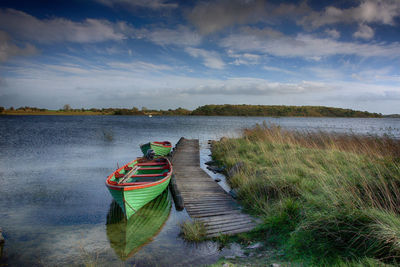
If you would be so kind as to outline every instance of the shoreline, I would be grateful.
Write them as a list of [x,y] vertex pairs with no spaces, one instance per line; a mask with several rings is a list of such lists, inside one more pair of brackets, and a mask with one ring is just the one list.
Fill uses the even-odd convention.
[[136,107],[130,108],[87,108],[74,109],[69,105],[65,105],[62,109],[55,110],[26,106],[15,109],[12,107],[8,108],[0,107],[0,114],[19,115],[149,115],[147,116],[174,115],[203,116],[228,116],[259,117],[327,117],[360,118],[369,118],[396,117],[400,117],[400,114],[390,114],[384,115],[380,113],[356,110],[345,108],[321,106],[301,106],[279,105],[253,105],[243,104],[239,105],[223,104],[218,105],[212,104],[197,107],[193,110],[181,108],[163,110],[161,109],[148,109],[144,107],[140,110]]
[[382,115],[382,117],[353,117],[331,116],[287,116],[249,115],[196,115],[188,114],[190,115],[166,114],[157,114],[153,113],[145,114],[134,114],[130,115],[126,114],[120,114],[122,115],[117,114],[97,112],[74,112],[52,111],[47,112],[4,112],[0,114],[0,116],[145,116],[160,117],[164,116],[168,117],[175,116],[200,117],[260,117],[283,118],[339,118],[370,119],[368,118],[377,119],[400,118],[400,116],[386,115]]

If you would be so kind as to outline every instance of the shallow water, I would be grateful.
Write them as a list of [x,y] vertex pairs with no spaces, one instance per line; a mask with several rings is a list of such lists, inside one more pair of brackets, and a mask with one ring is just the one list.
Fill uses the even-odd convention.
[[[271,122],[290,129],[309,130],[324,130],[340,132],[351,132],[367,134],[388,134],[400,139],[400,119],[355,119],[333,118],[274,118],[252,117],[156,117],[150,118],[142,116],[0,116],[0,222],[6,241],[0,264],[21,265],[31,264],[40,265],[78,264],[88,261],[96,261],[100,266],[123,262],[112,247],[107,234],[107,218],[112,200],[104,184],[106,176],[119,166],[141,155],[139,144],[152,140],[168,140],[175,144],[181,136],[201,139],[201,163],[204,168],[204,162],[208,160],[207,139],[219,139],[223,135],[233,136],[238,135],[243,127],[251,127],[256,123]],[[163,266],[174,265],[186,266],[212,263],[222,256],[240,253],[237,247],[220,251],[217,243],[209,242],[198,245],[185,243],[179,236],[179,223],[189,218],[185,211],[177,212],[172,204],[169,215],[160,231],[125,262],[130,265],[134,263],[138,266],[155,265]]]

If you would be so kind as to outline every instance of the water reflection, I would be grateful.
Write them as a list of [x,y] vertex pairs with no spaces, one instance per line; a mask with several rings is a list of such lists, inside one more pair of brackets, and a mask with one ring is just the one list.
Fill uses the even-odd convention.
[[129,220],[126,220],[123,211],[117,203],[113,199],[108,213],[106,226],[107,236],[111,246],[120,259],[124,261],[132,256],[144,245],[151,241],[154,236],[158,234],[169,215],[171,207],[171,197],[168,189],[163,192],[163,193],[140,209],[138,212],[131,216]]

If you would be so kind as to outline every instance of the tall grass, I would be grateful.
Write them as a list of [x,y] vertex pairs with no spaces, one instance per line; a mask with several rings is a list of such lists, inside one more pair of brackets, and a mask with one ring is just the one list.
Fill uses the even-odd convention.
[[245,129],[242,138],[230,139],[215,143],[213,147],[213,157],[229,167],[240,161],[244,163],[242,170],[230,179],[231,186],[238,190],[239,198],[249,210],[262,216],[264,220],[265,238],[282,246],[290,257],[311,259],[316,262],[351,260],[352,261],[365,257],[377,259],[389,263],[397,263],[400,256],[400,141],[388,137],[364,136],[352,134],[332,134],[323,132],[313,133],[285,130],[279,127],[263,124],[251,129]]
[[187,241],[194,242],[200,242],[205,240],[206,236],[206,231],[205,224],[200,221],[197,220],[193,221],[186,221],[182,224],[181,225],[181,234],[183,238]]

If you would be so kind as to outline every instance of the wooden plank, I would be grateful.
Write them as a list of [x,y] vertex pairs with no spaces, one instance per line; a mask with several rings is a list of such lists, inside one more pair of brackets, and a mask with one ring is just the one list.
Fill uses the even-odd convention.
[[243,228],[220,232],[207,233],[207,236],[210,237],[216,237],[222,234],[227,235],[231,235],[246,232],[253,230],[255,226],[250,226],[246,228]]
[[236,216],[228,217],[218,216],[214,218],[207,218],[201,219],[202,222],[209,225],[221,223],[230,222],[241,221],[245,220],[249,221],[253,221],[253,219],[248,216]]
[[224,210],[222,209],[228,210],[226,209],[235,210],[239,210],[239,208],[237,208],[230,206],[224,205],[220,205],[218,206],[203,206],[199,207],[193,206],[187,206],[187,210],[190,212],[195,212],[207,210],[207,211],[220,210]]
[[209,212],[205,211],[205,213],[199,214],[193,214],[189,213],[189,215],[190,215],[197,218],[208,217],[216,216],[221,215],[232,214],[232,211],[230,210],[224,210],[226,211],[214,212]]
[[198,140],[190,140],[181,138],[173,151],[172,161],[177,185],[182,197],[187,211],[190,216],[203,221],[206,225],[208,236],[215,236],[220,232],[229,234],[242,232],[251,229],[256,225],[250,216],[242,213],[236,201],[221,188],[204,170],[200,168],[200,163],[199,144]]
[[206,226],[206,232],[209,233],[214,233],[231,231],[239,229],[246,229],[252,227],[256,226],[255,225],[254,223],[247,223],[247,224],[229,225],[222,225],[219,227],[214,227],[210,229],[209,230]]
[[198,219],[206,223],[209,222],[215,222],[227,220],[234,220],[236,218],[241,218],[239,219],[248,218],[251,220],[253,220],[254,219],[250,217],[245,214],[240,214],[230,215],[231,214],[227,215],[219,216],[207,218]]
[[207,229],[211,229],[216,227],[220,227],[226,225],[240,225],[249,224],[247,225],[254,224],[252,225],[256,224],[248,219],[240,219],[242,220],[230,221],[219,221],[211,223],[204,223],[207,228]]
[[212,231],[218,229],[218,230],[225,229],[229,230],[236,229],[244,228],[250,226],[254,226],[255,224],[254,222],[244,221],[237,221],[239,222],[235,222],[219,224],[210,225],[206,226],[207,231]]
[[235,208],[236,204],[232,204],[228,202],[220,203],[215,204],[214,202],[203,202],[201,203],[194,203],[196,204],[190,203],[186,203],[186,207],[192,209],[199,209],[197,208],[203,209],[215,207],[230,207]]

